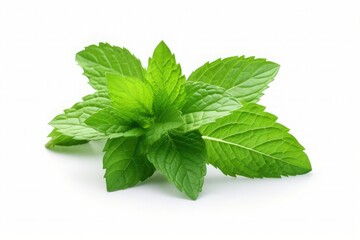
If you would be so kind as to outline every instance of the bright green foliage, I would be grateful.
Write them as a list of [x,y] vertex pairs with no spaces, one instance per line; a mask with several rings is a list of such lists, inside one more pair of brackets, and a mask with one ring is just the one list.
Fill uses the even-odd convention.
[[242,56],[240,57],[231,57],[223,59],[219,59],[213,62],[204,64],[204,65],[193,72],[189,78],[189,81],[196,81],[203,82],[223,87],[232,95],[242,102],[257,102],[263,94],[263,91],[267,88],[269,83],[274,79],[280,67],[278,64],[261,59],[256,59],[253,57],[246,58]]
[[123,189],[134,186],[139,182],[143,181],[151,176],[155,170],[154,166],[148,161],[142,143],[141,138],[135,137],[126,138],[121,136],[120,138],[108,139],[104,149],[105,153],[103,161],[103,165],[106,170],[105,174],[108,191],[113,191]]
[[153,102],[153,93],[150,87],[146,83],[141,81],[138,79],[122,75],[106,74],[107,82],[107,86],[112,105],[121,115],[124,120],[131,122],[136,122],[145,128],[149,127],[152,123],[153,119],[153,112],[152,108]]
[[206,141],[206,145],[208,153],[208,162],[218,168],[225,174],[233,176],[240,175],[253,178],[272,177],[276,177],[301,174],[311,171],[311,166],[308,157],[303,151],[304,149],[292,135],[288,133],[289,129],[276,122],[277,118],[275,116],[264,111],[265,107],[251,103],[228,116],[202,129],[203,137]]
[[192,199],[196,199],[201,191],[202,190],[203,180],[206,173],[206,151],[204,142],[199,132],[180,133],[176,132],[165,135],[149,149],[148,156],[149,160],[153,163],[157,170],[164,174],[170,182],[174,183],[177,188],[185,193]]
[[216,119],[221,118],[228,115],[233,111],[238,109],[242,106],[236,99],[226,92],[226,90],[222,88],[217,86],[199,82],[194,82],[188,81],[186,84],[186,90],[187,98],[185,104],[182,109],[184,121],[185,121],[184,130],[187,131],[195,130],[204,125],[215,121]]
[[180,108],[182,105],[185,98],[185,78],[182,74],[180,65],[176,63],[175,57],[165,43],[162,40],[154,50],[153,57],[149,59],[149,65],[147,71],[147,80],[152,86],[155,97],[155,111],[159,112],[163,111],[163,108],[170,105]]
[[87,47],[76,55],[76,59],[96,92],[83,98],[83,100],[54,118],[50,123],[54,128],[48,137],[52,137],[45,147],[68,146],[81,144],[100,139],[107,139],[103,161],[107,190],[112,191],[129,188],[153,175],[156,169],[191,199],[196,199],[202,190],[207,162],[218,168],[226,175],[235,176],[239,175],[252,178],[277,177],[303,174],[311,171],[311,165],[304,149],[283,125],[277,124],[275,116],[264,111],[264,107],[255,104],[263,94],[268,85],[274,78],[279,68],[278,64],[261,59],[238,57],[220,59],[204,65],[191,74],[188,81],[183,76],[180,65],[176,62],[175,57],[164,42],[160,42],[156,48],[146,71],[142,66],[139,60],[127,50],[104,43]]
[[144,70],[139,59],[132,55],[127,49],[109,45],[110,44],[104,43],[99,43],[99,45],[92,45],[87,47],[82,51],[76,54],[76,60],[81,67],[82,67],[84,71],[84,75],[89,78],[89,82],[92,87],[97,90],[106,90],[106,73],[113,73],[121,75],[128,76],[144,80]]

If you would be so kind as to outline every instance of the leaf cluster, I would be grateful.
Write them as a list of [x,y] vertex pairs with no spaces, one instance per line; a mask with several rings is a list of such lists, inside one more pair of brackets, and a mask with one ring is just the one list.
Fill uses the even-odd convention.
[[83,69],[85,75],[96,92],[84,97],[83,100],[54,118],[49,124],[55,129],[49,134],[50,140],[46,146],[50,148],[82,144],[95,140],[106,139],[103,161],[107,190],[112,191],[129,188],[149,178],[157,170],[191,199],[196,199],[201,192],[206,172],[206,164],[211,164],[228,176],[243,176],[251,178],[276,177],[303,174],[311,171],[311,165],[304,149],[290,133],[288,128],[276,122],[277,118],[273,115],[266,112],[263,106],[256,104],[279,70],[279,65],[273,62],[252,57],[231,57],[206,63],[195,71],[186,79],[174,56],[164,42],[159,42],[145,70],[140,61],[126,49],[104,43],[89,46],[76,54],[76,60]]

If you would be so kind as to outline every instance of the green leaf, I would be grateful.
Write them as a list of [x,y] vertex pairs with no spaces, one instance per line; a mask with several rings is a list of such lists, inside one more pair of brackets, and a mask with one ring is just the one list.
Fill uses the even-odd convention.
[[144,70],[139,59],[138,59],[127,50],[127,49],[109,45],[108,43],[99,43],[99,45],[91,45],[87,47],[82,51],[76,54],[76,60],[81,67],[82,67],[84,71],[84,75],[89,78],[89,82],[92,87],[97,90],[106,90],[106,79],[105,74],[109,72],[110,73],[114,73],[132,77],[145,81],[144,76]]
[[152,58],[149,59],[147,79],[153,89],[155,100],[155,112],[161,112],[164,106],[172,105],[177,107],[180,109],[183,103],[185,96],[185,78],[182,74],[180,65],[176,63],[175,57],[167,46],[162,40],[155,49]]
[[53,129],[53,131],[47,136],[51,138],[45,146],[50,149],[55,147],[56,146],[70,146],[84,144],[90,142],[86,140],[76,140],[71,137],[64,135],[60,133],[55,129]]
[[142,181],[143,181],[152,176],[155,170],[154,166],[148,161],[142,145],[141,139],[137,137],[126,138],[121,136],[120,138],[108,139],[104,149],[105,154],[103,160],[103,165],[106,170],[105,176],[107,188],[108,191],[114,191],[131,187]]
[[108,137],[104,134],[88,126],[85,122],[85,120],[98,111],[109,106],[110,104],[110,100],[106,92],[97,92],[95,93],[84,97],[82,102],[77,103],[72,107],[68,109],[64,110],[64,113],[57,116],[49,123],[52,126],[60,133],[76,140],[94,140],[106,138]]
[[174,183],[177,188],[192,199],[196,199],[201,191],[206,171],[206,152],[205,145],[200,133],[196,131],[197,132],[179,133],[170,133],[165,135],[150,148],[148,154],[148,158],[160,172],[165,175],[170,182]]
[[107,85],[110,99],[115,110],[121,114],[122,118],[128,121],[135,121],[141,126],[145,128],[149,127],[153,121],[153,111],[152,107],[153,103],[153,94],[151,88],[146,83],[134,78],[121,75],[107,74]]
[[107,107],[97,112],[84,121],[86,122],[84,123],[98,131],[103,133],[108,136],[111,137],[115,136],[116,137],[122,136],[126,137],[135,136],[140,136],[144,134],[144,130],[139,126],[133,122],[126,121],[111,107]]
[[289,129],[276,122],[277,118],[275,116],[264,111],[265,107],[252,103],[247,105],[228,116],[219,120],[216,122],[207,126],[202,129],[203,137],[205,140],[209,158],[208,159],[209,163],[220,169],[224,174],[233,176],[240,175],[253,178],[270,177],[276,177],[303,174],[307,173],[311,171],[311,165],[307,156],[304,152],[304,149],[292,135],[288,133]]
[[169,131],[178,128],[183,125],[184,125],[184,121],[182,117],[181,116],[181,112],[174,107],[169,106],[157,116],[156,117],[153,125],[147,130],[146,135],[146,140],[147,145],[151,145],[152,144],[158,140],[165,134]]
[[256,59],[253,57],[246,58],[243,56],[241,57],[231,57],[223,59],[219,59],[213,62],[205,64],[191,74],[188,80],[208,83],[214,85],[220,86],[226,89],[228,93],[229,93],[235,97],[240,101],[251,102],[257,102],[263,94],[263,91],[268,88],[268,84],[273,80],[277,73],[280,66],[273,62],[267,61],[264,59]]
[[233,111],[239,109],[242,105],[233,97],[229,94],[222,88],[217,86],[199,82],[194,82],[186,81],[186,92],[187,96],[186,101],[182,109],[183,117],[185,122],[184,129],[186,131],[191,131],[197,129],[202,126],[209,123],[214,122],[216,119],[224,117],[228,115]]

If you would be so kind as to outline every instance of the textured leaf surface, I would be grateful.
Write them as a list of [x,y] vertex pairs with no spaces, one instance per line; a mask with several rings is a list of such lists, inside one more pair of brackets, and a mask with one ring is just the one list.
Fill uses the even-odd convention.
[[64,135],[60,133],[55,129],[53,129],[53,131],[47,136],[51,138],[45,146],[48,148],[53,148],[56,146],[70,146],[84,144],[89,142],[86,140],[76,140],[71,137]]
[[75,140],[94,140],[99,139],[106,138],[106,135],[88,126],[85,122],[86,119],[100,110],[109,106],[110,104],[110,100],[108,97],[106,92],[98,92],[84,97],[82,102],[77,103],[72,107],[68,109],[64,110],[64,113],[57,116],[49,123],[52,126],[57,129],[58,132],[62,134],[72,138]]
[[180,126],[184,125],[184,121],[182,117],[181,116],[181,112],[174,107],[169,106],[161,112],[156,118],[153,125],[147,130],[146,135],[146,142],[149,146],[150,145],[161,138],[164,134],[173,129],[179,128]]
[[173,105],[179,108],[182,104],[185,97],[185,78],[182,74],[180,65],[176,63],[175,57],[167,46],[164,42],[160,42],[154,51],[152,58],[149,60],[147,79],[151,85],[153,89],[155,97],[155,110],[162,111],[163,106]]
[[132,136],[140,136],[144,134],[144,130],[136,124],[134,122],[130,122],[125,120],[111,107],[107,107],[97,112],[84,121],[85,123],[96,130],[103,133],[111,138],[121,136],[127,137]]
[[292,135],[288,133],[289,129],[276,122],[277,118],[275,116],[264,111],[265,108],[256,104],[248,104],[248,105],[234,112],[230,115],[214,123],[207,126],[202,129],[203,137],[205,140],[209,158],[208,159],[209,163],[220,169],[223,173],[231,176],[240,175],[248,177],[276,177],[301,174],[311,171],[311,166],[308,158],[304,151],[304,149]]
[[122,118],[130,122],[135,121],[143,127],[147,127],[151,125],[153,116],[153,111],[152,107],[153,103],[153,94],[151,88],[146,83],[134,78],[120,75],[107,74],[107,85],[109,93],[113,108],[118,111]]
[[84,75],[89,78],[89,82],[92,87],[97,90],[106,90],[106,79],[105,74],[109,72],[137,78],[144,81],[144,70],[139,59],[132,55],[127,49],[109,45],[110,44],[104,43],[99,43],[99,45],[92,45],[85,48],[85,50],[79,52],[76,56],[76,60],[81,67],[82,67],[84,71]]
[[222,88],[218,86],[208,84],[199,82],[194,82],[186,81],[186,92],[187,96],[186,101],[182,109],[183,116],[185,123],[184,127],[185,131],[190,131],[198,128],[206,124],[213,122],[217,119],[229,115],[233,111],[240,108],[242,105],[233,97],[229,94]]
[[256,59],[253,57],[246,58],[243,56],[241,57],[231,57],[223,59],[219,59],[213,62],[205,64],[192,73],[188,80],[208,83],[214,85],[220,86],[226,89],[228,93],[229,93],[235,97],[240,101],[251,102],[257,102],[263,94],[263,91],[267,88],[269,83],[274,79],[280,67],[278,64],[262,59]]
[[148,158],[161,173],[165,175],[170,182],[174,183],[177,188],[192,199],[196,199],[201,191],[205,174],[206,174],[206,151],[204,141],[203,141],[199,132],[191,132],[187,133],[170,133],[165,135],[150,148],[148,154]]
[[155,169],[153,165],[148,161],[142,145],[141,139],[136,137],[127,138],[121,137],[122,138],[108,139],[104,149],[105,153],[103,160],[103,165],[106,170],[105,176],[106,180],[107,190],[112,191],[129,188],[148,178],[154,173]]

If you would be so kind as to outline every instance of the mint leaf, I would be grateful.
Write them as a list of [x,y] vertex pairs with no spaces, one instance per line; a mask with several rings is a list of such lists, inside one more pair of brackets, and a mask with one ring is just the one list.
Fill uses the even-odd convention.
[[92,87],[97,90],[106,90],[106,80],[105,73],[114,73],[132,77],[145,81],[144,76],[144,70],[139,59],[132,55],[127,49],[113,46],[107,43],[99,43],[99,45],[91,45],[87,47],[82,51],[76,54],[76,60],[81,67],[82,67],[84,71],[84,75],[89,78],[89,82]]
[[167,46],[162,40],[155,49],[152,58],[149,59],[149,63],[147,71],[147,79],[151,86],[152,86],[155,98],[155,111],[160,112],[164,106],[172,105],[181,108],[183,102],[185,97],[185,78],[182,74],[180,65],[176,63],[175,57]]
[[64,110],[64,113],[57,116],[49,123],[52,126],[60,133],[69,137],[75,140],[94,140],[106,138],[108,137],[104,134],[88,126],[85,122],[85,120],[98,111],[109,106],[110,104],[110,100],[108,97],[107,93],[102,91],[84,97],[82,102],[77,103],[72,107],[68,109]]
[[107,78],[107,86],[110,98],[113,106],[115,110],[119,112],[124,120],[132,122],[135,121],[141,126],[145,128],[149,127],[153,121],[153,111],[152,107],[153,103],[153,94],[151,88],[146,83],[134,78],[126,76],[120,75],[116,75],[108,73],[106,76]]
[[226,117],[221,119],[214,123],[207,126],[202,129],[203,137],[205,140],[209,158],[208,161],[214,166],[220,169],[224,174],[233,176],[238,175],[254,178],[287,176],[307,173],[312,170],[308,157],[303,151],[304,149],[292,135],[288,133],[289,129],[276,122],[277,118],[275,116],[264,111],[265,108],[256,104],[249,104]]
[[112,107],[107,107],[97,112],[89,117],[89,118],[85,120],[85,124],[100,132],[104,133],[106,135],[111,138],[113,137],[126,136],[124,137],[136,136],[140,136],[144,134],[144,130],[137,125],[132,122],[125,121]]
[[277,73],[280,66],[273,62],[267,61],[264,59],[256,59],[253,57],[246,58],[243,56],[241,57],[231,57],[223,59],[219,59],[213,62],[205,64],[191,74],[188,80],[202,82],[223,87],[232,95],[240,101],[251,102],[257,102],[263,94],[263,91],[267,88],[269,83],[273,80]]
[[169,181],[175,184],[178,189],[183,192],[192,199],[196,199],[201,191],[206,171],[206,151],[204,141],[203,141],[199,132],[189,132],[187,133],[170,133],[162,137],[159,141],[155,143],[149,148],[148,157],[149,161],[153,163],[157,170],[164,174]]
[[53,131],[47,136],[51,138],[45,146],[50,149],[55,147],[56,146],[70,146],[84,144],[88,142],[87,140],[76,140],[71,137],[64,135],[60,133],[55,129],[53,129]]
[[106,180],[107,190],[112,191],[129,188],[148,178],[154,173],[155,169],[153,165],[148,161],[143,148],[142,143],[140,138],[134,137],[129,138],[121,137],[120,138],[108,139],[104,149],[105,154],[103,160],[103,165],[106,170],[105,176]]
[[168,106],[162,113],[157,116],[156,117],[154,123],[147,131],[145,140],[148,145],[150,145],[161,138],[164,134],[171,130],[178,128],[184,125],[184,120],[181,116],[181,112],[174,107]]
[[197,129],[202,126],[209,123],[213,122],[217,119],[229,115],[233,111],[240,108],[242,105],[233,97],[229,94],[221,87],[204,83],[187,81],[186,84],[186,91],[187,97],[184,105],[182,109],[183,117],[185,122],[184,129],[186,131],[191,131]]

